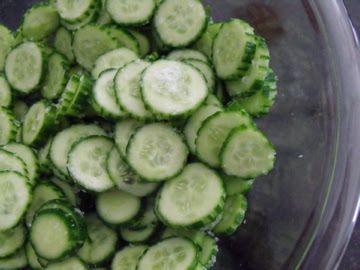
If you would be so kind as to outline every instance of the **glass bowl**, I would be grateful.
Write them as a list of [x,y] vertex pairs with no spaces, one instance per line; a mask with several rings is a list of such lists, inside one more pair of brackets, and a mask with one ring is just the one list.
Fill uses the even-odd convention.
[[[279,95],[276,105],[268,116],[258,121],[258,125],[271,139],[278,151],[277,167],[270,175],[257,180],[254,189],[249,195],[250,208],[244,224],[235,235],[220,241],[220,252],[215,269],[224,270],[257,269],[336,269],[349,240],[356,218],[360,187],[360,70],[358,44],[342,0],[204,0],[211,8],[211,14],[215,20],[224,20],[234,17],[243,18],[250,22],[258,32],[267,38],[272,54],[272,65],[279,78]],[[16,30],[24,11],[37,1],[31,0],[0,0],[0,22]]]

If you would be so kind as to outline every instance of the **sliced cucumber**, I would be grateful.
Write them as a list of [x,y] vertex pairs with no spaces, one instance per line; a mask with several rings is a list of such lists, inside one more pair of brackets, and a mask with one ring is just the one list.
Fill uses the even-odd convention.
[[212,55],[213,45],[215,38],[219,31],[222,25],[222,23],[209,23],[206,30],[200,38],[194,45],[195,48],[203,53],[212,60]]
[[138,58],[138,55],[133,51],[127,48],[122,47],[124,48],[119,48],[106,53],[98,58],[95,63],[92,72],[92,76],[96,79],[98,79],[101,73],[104,71],[108,69],[119,69]]
[[213,94],[209,94],[207,99],[205,101],[204,105],[207,105],[216,106],[220,108],[223,108],[223,104],[222,103],[218,98],[218,97]]
[[74,37],[73,46],[74,54],[78,63],[87,70],[91,71],[95,62],[99,57],[105,53],[117,48],[119,44],[109,33],[103,26],[89,24],[83,27],[75,32]]
[[2,71],[4,70],[5,62],[7,56],[11,50],[14,45],[15,47],[15,40],[14,36],[10,30],[6,27],[5,26],[0,24],[0,35],[1,39],[0,46],[0,71]]
[[138,42],[135,37],[131,34],[132,33],[124,28],[121,28],[116,25],[109,25],[111,26],[107,26],[107,30],[110,35],[115,39],[116,39],[119,45],[119,47],[125,47],[131,50],[137,54],[140,54],[140,46]]
[[192,59],[188,59],[190,60],[185,60],[184,62],[194,67],[200,71],[204,76],[206,80],[208,88],[208,90],[210,93],[214,93],[215,92],[216,84],[216,79],[215,74],[213,70],[209,64],[200,60]]
[[51,180],[51,182],[61,189],[63,193],[66,197],[69,202],[74,206],[77,206],[79,201],[79,198],[77,198],[77,194],[78,190],[76,188],[65,182],[56,178],[57,177],[52,177]]
[[154,192],[158,186],[157,184],[153,183],[143,183],[137,175],[133,173],[125,161],[121,157],[117,148],[115,146],[110,152],[107,159],[107,168],[109,175],[116,185],[118,189],[122,190],[133,195],[138,197],[142,197],[147,196]]
[[66,28],[60,27],[62,28],[59,28],[55,35],[54,40],[54,46],[57,51],[62,54],[67,58],[70,63],[73,63],[75,59],[72,46],[73,37],[72,32],[68,31]]
[[7,109],[0,107],[0,145],[4,145],[12,141],[16,140],[17,133],[20,125],[15,118],[12,112]]
[[16,119],[20,122],[24,122],[23,121],[29,109],[29,107],[25,102],[20,100],[16,100],[14,103],[13,108],[12,110],[15,118]]
[[52,142],[52,138],[50,138],[44,146],[38,151],[38,155],[39,169],[41,174],[46,174],[44,175],[50,174],[51,170],[51,164],[49,156],[50,148]]
[[43,4],[36,4],[30,9],[25,13],[23,22],[22,27],[22,33],[26,39],[36,41],[40,41],[44,39],[57,30],[60,24],[60,20],[59,15],[54,7],[50,5],[42,3]]
[[129,30],[130,34],[136,39],[138,44],[139,44],[139,48],[140,56],[144,57],[145,56],[150,52],[151,47],[150,42],[146,35],[142,33],[139,31],[133,30]]
[[0,231],[0,244],[1,242],[0,251],[0,258],[5,258],[10,256],[17,252],[23,245],[26,239],[26,230],[23,224],[21,224],[16,227],[12,229],[4,231]]
[[119,105],[116,100],[115,94],[114,83],[114,79],[117,73],[117,69],[110,69],[101,73],[95,84],[93,88],[92,93],[91,103],[94,110],[101,116],[105,118],[116,119],[120,118],[126,114],[121,109]]
[[118,72],[114,80],[115,84],[115,92],[118,102],[123,109],[127,112],[133,117],[139,119],[148,119],[153,117],[152,113],[147,110],[144,103],[142,99],[140,82],[141,80],[141,76],[144,70],[151,65],[149,62],[142,60],[138,60],[131,63],[127,65]]
[[25,145],[17,143],[11,143],[6,145],[2,148],[7,151],[12,153],[18,157],[25,163],[26,167],[27,175],[29,179],[30,184],[33,185],[36,183],[38,175],[39,175],[39,163],[37,158],[33,150],[29,147]]
[[38,88],[44,77],[47,65],[47,54],[44,48],[40,45],[36,43],[32,42],[26,42],[19,45],[11,51],[6,59],[5,68],[6,77],[11,87],[23,94],[28,94],[37,88]]
[[61,18],[62,19],[68,23],[71,24],[77,23],[83,21],[89,17],[98,7],[98,1],[96,0],[84,0],[80,1],[66,0],[55,0],[55,6]]
[[48,131],[55,125],[56,119],[56,107],[48,101],[43,100],[38,102],[31,106],[25,117],[24,122],[22,128],[22,142],[27,145],[38,145],[43,143],[47,138]]
[[106,167],[106,161],[108,153],[109,153],[114,145],[112,141],[108,138],[103,136],[92,136],[80,140],[72,146],[68,156],[67,168],[70,175],[75,182],[90,191],[97,192],[103,192],[112,188],[114,184],[107,172]]
[[45,269],[48,270],[90,270],[90,269],[80,258],[76,257],[71,257],[62,261],[49,264]]
[[182,173],[177,177],[165,183],[158,196],[156,206],[156,211],[161,220],[166,224],[172,227],[179,228],[202,228],[214,222],[222,212],[226,196],[222,180],[214,171],[199,163],[196,163],[187,165]]
[[70,69],[70,65],[67,59],[63,56],[57,53],[53,53],[49,58],[48,63],[48,67],[47,76],[42,87],[41,92],[44,98],[49,99],[57,99],[62,93],[69,79],[68,72]]
[[4,231],[13,228],[18,224],[25,213],[31,200],[31,187],[28,183],[28,179],[16,172],[4,171],[0,173],[0,231]]
[[254,178],[268,173],[273,169],[275,160],[276,152],[273,146],[265,136],[258,130],[254,127],[239,127],[241,128],[234,129],[228,137],[221,151],[221,166],[226,174],[248,179]]
[[130,228],[131,229],[135,231],[138,230],[143,230],[149,227],[157,228],[159,221],[155,213],[155,203],[153,198],[148,198],[147,201],[146,205],[147,205],[145,210],[144,212],[136,221]]
[[224,210],[224,213],[220,222],[220,223],[215,226],[214,231],[215,233],[225,235],[230,235],[234,233],[244,220],[247,207],[247,199],[241,194],[237,194],[239,195],[235,195],[227,197]]
[[238,19],[233,19],[223,24],[214,41],[213,48],[213,62],[218,76],[222,79],[235,79],[243,77],[250,68],[256,49],[256,43],[254,31],[246,22]]
[[200,129],[203,123],[207,118],[216,113],[222,111],[222,108],[217,106],[211,105],[205,105],[207,106],[203,106],[196,112],[190,117],[184,129],[184,134],[189,148],[193,154],[196,154],[196,141],[199,129]]
[[156,4],[154,0],[107,0],[106,7],[107,11],[115,22],[122,25],[134,26],[139,25],[143,25],[149,22],[152,17],[156,7]]
[[216,257],[218,252],[218,249],[217,240],[213,237],[209,235],[206,235],[203,240],[201,246],[201,250],[199,258],[200,263],[206,268],[204,269],[211,269],[214,265],[216,261]]
[[106,135],[105,131],[99,127],[95,125],[88,125],[78,124],[80,125],[75,125],[63,130],[56,135],[53,140],[50,149],[49,157],[52,163],[59,172],[64,176],[68,176],[67,163],[68,155],[73,144],[81,139],[89,136],[98,135]]
[[120,231],[121,238],[128,242],[133,244],[137,244],[146,242],[147,241],[153,236],[156,231],[156,227],[152,226],[148,226],[146,227],[138,230],[127,228],[121,228]]
[[99,13],[97,9],[96,9],[91,13],[89,13],[87,17],[80,21],[75,23],[70,23],[64,20],[61,20],[61,25],[70,31],[76,31],[91,23],[95,23],[98,18]]
[[41,208],[46,202],[56,199],[65,199],[65,196],[61,189],[59,188],[55,185],[51,183],[47,182],[41,182],[34,188],[32,196],[32,201],[28,210],[26,214],[26,223],[29,229],[31,227],[34,216],[37,210]]
[[201,1],[195,0],[163,0],[160,4],[155,14],[154,21],[154,27],[159,37],[166,46],[173,47],[186,47],[198,39],[206,29],[208,21],[207,13]]
[[205,162],[211,166],[216,168],[220,167],[220,152],[223,145],[225,141],[232,129],[238,127],[242,125],[252,125],[252,120],[245,111],[226,111],[216,113],[205,120],[202,125],[198,133],[196,141],[196,147],[197,155],[201,160]]
[[23,160],[16,155],[3,149],[0,149],[0,171],[13,171],[18,173],[26,177],[27,179],[28,173],[26,167],[26,165]]
[[8,108],[11,104],[12,100],[12,95],[10,86],[4,76],[0,74],[0,107]]
[[34,250],[32,247],[30,242],[29,241],[26,245],[25,249],[26,253],[27,260],[30,267],[35,270],[38,269],[43,269],[42,265],[39,263],[39,259]]
[[107,25],[113,22],[112,21],[110,14],[107,12],[106,7],[106,0],[101,0],[101,9],[98,17],[96,23],[100,25]]
[[239,194],[245,194],[249,192],[252,188],[254,183],[254,179],[246,180],[243,179],[238,177],[230,176],[229,176],[225,174],[221,174],[221,178],[223,179],[225,186],[226,192],[228,196],[231,196]]
[[194,243],[187,239],[175,237],[176,238],[172,238],[166,239],[153,246],[149,248],[141,258],[137,266],[137,270],[155,270],[162,266],[170,266],[172,270],[180,270],[195,269],[198,262],[197,259],[198,252],[197,248]]
[[96,208],[99,215],[106,223],[113,225],[130,225],[134,223],[137,217],[141,211],[141,199],[138,198],[128,193],[118,190],[112,190],[101,194],[97,197],[96,204]]
[[[195,68],[189,65],[175,61],[163,60],[159,60],[145,70],[142,77],[142,94],[144,101],[151,111],[162,118],[169,118],[188,115],[197,109],[204,101],[208,94],[208,90],[204,76]],[[192,90],[196,88],[196,92]]]
[[6,258],[0,259],[0,268],[1,270],[5,270],[24,269],[27,265],[27,260],[26,255],[24,249],[21,249],[16,253],[11,256]]
[[150,124],[138,129],[131,139],[127,148],[127,160],[130,166],[143,178],[149,181],[159,182],[173,177],[181,172],[186,162],[188,154],[188,150],[180,135],[175,132],[171,127],[165,124],[156,123],[154,124]]
[[202,52],[192,49],[179,49],[171,52],[167,57],[168,60],[180,61],[193,60],[199,60],[204,62],[208,64],[209,60],[206,55],[205,56]]
[[147,248],[147,246],[142,245],[139,245],[135,246],[128,246],[124,248],[116,254],[112,262],[111,266],[111,270],[136,270],[136,268],[141,256],[142,256]]
[[96,215],[93,214],[86,216],[87,229],[89,234],[89,238],[85,242],[82,248],[78,252],[79,257],[88,264],[93,265],[101,265],[103,264],[112,257],[116,250],[117,238],[117,233],[113,230],[105,225],[102,221],[98,219]]
[[127,119],[121,121],[116,124],[114,137],[116,145],[120,152],[120,155],[124,158],[122,159],[126,159],[126,150],[131,137],[137,128],[141,127],[143,125],[141,122],[131,119]]

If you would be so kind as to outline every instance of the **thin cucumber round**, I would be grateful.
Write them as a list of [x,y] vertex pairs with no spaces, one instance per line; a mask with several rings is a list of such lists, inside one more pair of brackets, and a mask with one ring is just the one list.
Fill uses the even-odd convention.
[[135,246],[128,246],[124,248],[117,253],[116,254],[112,262],[111,266],[111,270],[136,270],[136,268],[140,258],[148,247],[144,245],[137,245]]
[[98,1],[96,0],[85,0],[79,1],[59,0],[55,0],[55,6],[61,18],[62,19],[68,23],[71,24],[77,23],[82,21],[90,16],[94,11],[94,10],[98,8]]
[[15,172],[6,171],[2,171],[0,174],[0,231],[8,230],[17,226],[24,215],[31,201],[31,187],[28,182],[27,178]]
[[138,55],[133,51],[127,48],[122,47],[108,52],[98,58],[95,62],[94,67],[92,71],[92,76],[96,79],[98,79],[101,73],[106,70],[111,69],[119,69],[138,58]]
[[276,156],[276,152],[270,141],[258,130],[254,127],[240,127],[231,131],[224,144],[221,151],[221,166],[226,174],[239,177],[246,179],[251,179],[259,176],[268,174],[273,169]]
[[223,108],[223,104],[222,103],[217,96],[213,94],[209,94],[207,99],[205,101],[204,105],[216,106],[220,108]]
[[71,149],[68,156],[67,167],[69,174],[75,182],[87,190],[95,192],[103,192],[111,189],[114,185],[106,169],[106,160],[108,154],[115,144],[108,138],[103,136],[90,136],[79,141],[74,144]]
[[0,149],[0,171],[13,171],[18,173],[26,177],[28,176],[28,174],[25,162],[19,157],[13,153],[10,152],[3,149]]
[[23,224],[19,224],[18,226],[12,229],[4,231],[0,231],[0,240],[1,244],[0,249],[0,258],[5,258],[10,256],[17,252],[24,244],[26,239],[26,230],[24,225]]
[[214,222],[223,210],[226,196],[222,180],[215,172],[204,165],[200,163],[194,163],[186,166],[183,172],[178,176],[165,183],[157,197],[156,212],[161,220],[170,227],[179,228],[202,228]]
[[46,4],[36,4],[25,13],[22,26],[22,33],[26,39],[36,41],[40,41],[44,39],[57,30],[60,24],[60,20],[59,15],[54,7],[50,5]]
[[185,63],[190,65],[194,67],[200,71],[204,76],[208,87],[208,91],[211,93],[213,93],[215,92],[216,84],[216,79],[215,74],[213,70],[209,64],[200,60],[193,59],[189,59],[184,61]]
[[[63,19],[61,21],[61,25],[65,27],[66,29],[70,31],[74,31],[78,30],[83,27],[91,23],[95,23],[97,20],[99,15],[99,11],[96,7],[95,9],[92,9],[89,13],[88,11],[87,16],[83,17],[83,19],[76,22],[70,22]],[[99,4],[99,1],[96,1],[97,4]]]
[[211,269],[214,265],[216,261],[216,258],[218,251],[217,239],[209,235],[206,235],[203,240],[201,244],[201,250],[199,258],[200,263],[206,268],[204,269]]
[[6,77],[8,81],[12,88],[18,91],[22,94],[28,94],[38,88],[44,77],[47,66],[47,60],[48,56],[44,48],[39,44],[32,42],[26,42],[19,45],[10,52],[6,59],[5,66],[5,71]]
[[19,129],[20,124],[19,123],[15,118],[12,112],[6,108],[0,107],[0,145],[4,145],[16,140],[17,133]]
[[110,152],[107,159],[107,168],[109,175],[114,182],[118,189],[122,190],[135,196],[140,197],[144,197],[149,195],[153,193],[156,189],[158,185],[154,183],[146,183],[142,182],[140,178],[136,174],[132,172],[130,168],[127,164],[122,158],[116,146]]
[[16,100],[14,103],[12,110],[14,116],[16,120],[20,121],[18,122],[23,122],[24,119],[29,109],[29,107],[24,101],[20,100]]
[[50,181],[54,184],[59,188],[60,188],[63,193],[67,199],[73,206],[77,206],[79,202],[79,197],[78,199],[77,194],[78,190],[74,187],[64,181],[60,180],[55,177],[52,177]]
[[0,36],[2,37],[2,41],[0,44],[0,71],[4,71],[5,61],[8,54],[11,50],[14,45],[15,47],[15,38],[11,31],[6,27],[5,26],[0,24]]
[[132,26],[143,25],[149,22],[152,17],[156,7],[156,4],[154,0],[107,0],[106,4],[106,8],[112,19],[117,23],[121,25]]
[[50,138],[42,148],[38,151],[38,155],[39,169],[40,173],[46,175],[50,174],[51,170],[51,163],[49,157],[50,147],[52,142],[52,138]]
[[108,118],[113,119],[117,119],[125,116],[125,112],[121,110],[120,106],[117,102],[115,95],[114,83],[114,79],[117,73],[117,69],[110,69],[101,73],[99,77],[95,83],[92,90],[91,103],[93,108],[98,114],[106,119]]
[[197,42],[194,44],[194,48],[195,48],[205,54],[208,58],[212,59],[213,49],[213,45],[215,38],[219,31],[222,25],[222,23],[209,23],[206,30]]
[[145,56],[150,52],[151,46],[150,42],[147,36],[139,31],[133,30],[129,30],[130,34],[136,39],[138,44],[139,44],[139,48],[140,56],[144,57]]
[[170,47],[185,47],[196,41],[206,29],[208,21],[208,17],[205,9],[201,1],[195,0],[165,0],[160,3],[154,17],[154,27],[159,37],[164,44]]
[[67,58],[70,63],[73,63],[75,59],[72,46],[73,36],[72,32],[68,31],[66,28],[62,27],[60,28],[59,28],[55,35],[54,40],[54,47],[58,52],[62,54]]
[[133,117],[139,119],[148,119],[153,117],[152,113],[146,109],[145,105],[142,99],[141,90],[141,76],[144,70],[152,64],[143,60],[137,60],[127,65],[118,71],[114,81],[115,83],[115,92],[117,100],[121,107]]
[[106,223],[113,225],[129,225],[133,224],[136,218],[141,211],[141,199],[123,191],[117,190],[112,190],[107,192],[106,192],[99,195],[96,200],[96,208],[99,215]]
[[159,223],[159,221],[155,213],[155,203],[153,198],[148,198],[147,200],[147,204],[146,208],[142,214],[130,228],[131,229],[135,231],[137,230],[141,230],[145,229],[149,227],[153,227],[156,228]]
[[6,108],[7,108],[11,105],[12,101],[12,95],[10,86],[4,76],[0,74],[0,106]]
[[144,254],[141,258],[137,266],[137,270],[157,270],[159,265],[171,265],[171,270],[183,270],[194,269],[198,262],[197,260],[198,250],[194,243],[187,239],[183,238],[176,237],[172,238],[166,239],[149,248]]
[[196,141],[196,146],[197,156],[204,162],[211,166],[216,168],[220,167],[220,152],[223,145],[232,129],[238,127],[242,125],[252,125],[252,120],[245,111],[226,111],[224,112],[218,112],[206,119],[203,123],[198,133]]
[[253,28],[252,28],[244,21],[237,19],[233,19],[223,24],[214,41],[213,48],[213,61],[218,77],[225,80],[242,78],[250,68],[256,49],[256,41]]
[[26,245],[25,250],[28,263],[28,264],[31,268],[32,269],[41,269],[43,268],[41,264],[39,263],[39,259],[29,241]]
[[186,163],[189,152],[181,136],[174,131],[170,126],[160,123],[153,124],[150,124],[138,129],[136,133],[132,137],[127,148],[127,160],[129,164],[139,176],[148,181],[158,182],[166,180],[173,177],[181,172]]
[[108,27],[106,28],[109,34],[118,42],[120,48],[121,47],[125,47],[131,50],[137,54],[140,54],[140,46],[136,38],[131,34],[130,30],[125,29],[120,27],[116,25],[110,25],[105,27]]
[[241,224],[244,220],[247,207],[247,199],[241,194],[237,194],[239,195],[228,196],[225,203],[224,213],[222,217],[220,222],[214,227],[214,231],[216,234],[229,235],[233,234]]
[[27,265],[27,260],[26,256],[25,251],[24,249],[20,249],[19,251],[12,255],[12,256],[1,259],[0,260],[0,269],[5,270],[24,269]]
[[46,137],[49,130],[55,125],[56,119],[56,107],[48,101],[43,100],[38,102],[31,106],[25,117],[22,128],[22,141],[24,144],[33,146],[35,145],[39,145],[46,141],[47,137]]
[[193,60],[198,60],[202,61],[206,63],[209,63],[209,60],[206,55],[205,56],[202,52],[192,49],[179,49],[171,52],[167,57],[168,60],[180,61]]
[[[145,70],[142,77],[142,96],[145,103],[154,114],[161,118],[170,118],[183,116],[187,116],[197,109],[204,101],[208,95],[208,91],[206,81],[203,75],[195,68],[184,63],[166,60],[159,60]],[[196,92],[192,90],[196,88]]]
[[100,9],[99,15],[96,21],[97,24],[102,25],[107,25],[112,23],[112,20],[110,14],[107,12],[106,7],[106,0],[101,0],[101,11]]
[[72,269],[77,270],[90,270],[90,269],[80,258],[76,257],[71,257],[61,261],[52,263],[45,267],[47,268],[44,269],[49,270],[68,270]]
[[140,229],[122,228],[120,230],[120,234],[122,238],[123,239],[128,242],[133,244],[137,244],[146,242],[153,236],[156,231],[156,227],[152,226],[147,226],[146,228]]
[[239,194],[245,194],[249,192],[253,187],[254,183],[254,179],[245,179],[245,180],[241,178],[227,175],[223,173],[220,175],[224,182],[227,195],[231,196]]
[[144,124],[140,122],[133,119],[127,119],[121,121],[116,124],[114,137],[116,145],[120,153],[120,154],[125,161],[126,157],[126,152],[128,144],[132,135],[133,135],[137,128],[141,127]]

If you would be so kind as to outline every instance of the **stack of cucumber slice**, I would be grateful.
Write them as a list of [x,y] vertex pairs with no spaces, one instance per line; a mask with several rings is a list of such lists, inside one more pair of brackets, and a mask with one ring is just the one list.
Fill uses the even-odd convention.
[[49,3],[36,4],[26,12],[19,28],[13,34],[6,26],[0,25],[0,269],[40,269],[187,270],[211,269],[216,261],[218,237],[234,234],[245,218],[247,207],[246,194],[251,190],[255,178],[268,174],[274,166],[276,151],[266,136],[257,128],[253,118],[267,114],[274,103],[277,91],[277,78],[270,66],[270,54],[266,43],[247,22],[237,19],[215,24],[209,17],[207,10],[199,0],[50,0]]

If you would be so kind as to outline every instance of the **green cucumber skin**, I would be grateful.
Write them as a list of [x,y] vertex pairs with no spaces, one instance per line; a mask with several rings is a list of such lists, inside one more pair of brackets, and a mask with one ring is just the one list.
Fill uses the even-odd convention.
[[19,121],[15,119],[15,118],[12,112],[8,109],[2,107],[1,106],[0,111],[6,114],[9,119],[11,123],[11,129],[9,133],[9,135],[6,141],[2,142],[0,142],[0,146],[3,145],[5,145],[12,142],[16,142],[17,136],[17,134],[20,129],[21,125]]

